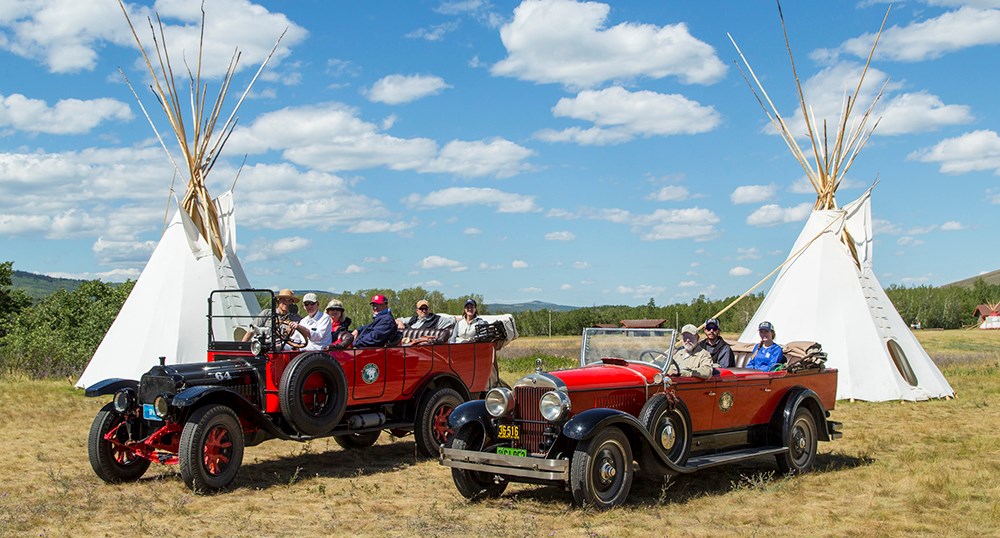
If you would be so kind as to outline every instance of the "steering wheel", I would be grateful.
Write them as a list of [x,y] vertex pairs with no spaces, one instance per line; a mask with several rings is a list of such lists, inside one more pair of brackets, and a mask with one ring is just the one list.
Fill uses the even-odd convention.
[[[640,352],[638,359],[641,362],[647,362],[655,364],[660,357],[666,358],[666,363],[663,369],[664,372],[668,372],[671,365],[674,365],[679,373],[680,369],[675,359],[666,352],[654,349],[648,349]],[[651,358],[647,361],[642,358],[648,355]]]
[[295,350],[304,348],[307,344],[306,342],[298,342],[291,339],[298,332],[290,327],[293,322],[286,320],[278,320],[277,330],[278,334],[278,340],[281,344],[281,348],[286,345]]

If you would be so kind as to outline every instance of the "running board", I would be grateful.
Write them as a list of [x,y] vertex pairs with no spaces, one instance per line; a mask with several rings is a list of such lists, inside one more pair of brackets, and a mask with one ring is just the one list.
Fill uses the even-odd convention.
[[754,458],[762,456],[776,455],[784,453],[788,451],[788,447],[761,447],[759,448],[751,448],[689,458],[687,462],[683,467],[686,469],[697,470]]

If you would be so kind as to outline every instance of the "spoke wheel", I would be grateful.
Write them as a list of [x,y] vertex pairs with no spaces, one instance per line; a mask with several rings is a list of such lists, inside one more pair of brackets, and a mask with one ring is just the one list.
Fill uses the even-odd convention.
[[[452,468],[452,478],[460,494],[472,501],[499,497],[506,489],[508,481],[499,476],[481,472],[462,469]],[[492,453],[496,452],[496,446],[486,446],[493,441],[486,438],[482,428],[476,424],[470,424],[460,430],[451,441],[451,448],[462,450],[484,451]]]
[[782,473],[789,474],[799,474],[808,472],[812,467],[816,459],[818,437],[815,419],[810,411],[804,407],[798,407],[789,426],[787,444],[789,452],[775,456],[778,466]]
[[113,403],[108,403],[96,415],[91,427],[88,438],[88,452],[90,464],[97,475],[103,480],[110,483],[128,482],[138,480],[148,469],[150,461],[140,456],[124,444],[128,441],[128,429],[125,417],[115,411]]
[[[690,454],[692,439],[690,421],[686,406],[680,400],[672,408],[665,394],[660,393],[649,399],[640,413],[639,420],[649,432],[656,447],[665,454],[672,463],[681,466],[685,464]],[[640,453],[640,467],[646,477],[659,480],[676,474],[671,468],[664,464],[658,455],[652,452],[652,448],[644,444]]]
[[612,426],[598,432],[595,436],[580,443],[574,453],[570,470],[570,485],[575,503],[579,506],[592,506],[598,509],[608,509],[622,504],[628,496],[633,478],[632,453],[628,440],[619,428]]
[[308,435],[321,435],[330,431],[340,422],[346,408],[347,394],[347,383],[345,374],[340,364],[328,354],[316,351],[303,354],[296,358],[287,366],[282,374],[279,385],[279,403],[283,415],[300,433]]
[[417,411],[417,424],[414,432],[417,449],[423,456],[434,457],[438,456],[440,446],[449,443],[454,433],[448,422],[451,412],[464,401],[460,394],[453,389],[441,387],[430,391],[422,399]]
[[234,479],[242,463],[244,448],[244,436],[238,418],[231,409],[223,405],[204,406],[193,413],[186,423],[181,433],[179,459],[181,474],[187,486],[197,492],[214,492],[228,487]]

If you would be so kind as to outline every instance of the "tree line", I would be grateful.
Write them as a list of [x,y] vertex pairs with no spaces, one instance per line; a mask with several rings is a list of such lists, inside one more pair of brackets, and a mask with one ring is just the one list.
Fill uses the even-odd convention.
[[[86,281],[73,291],[61,289],[35,302],[21,290],[11,287],[12,261],[0,264],[0,374],[20,373],[37,377],[78,376],[84,369],[133,288],[134,281],[111,285],[97,280]],[[677,328],[687,323],[700,324],[727,306],[735,297],[713,300],[700,296],[688,303],[657,306],[652,298],[642,306],[614,305],[594,306],[565,311],[536,310],[513,313],[520,336],[581,335],[583,328],[603,324],[616,324],[627,319],[663,319],[665,326]],[[980,279],[969,288],[920,286],[910,288],[893,285],[885,291],[905,322],[927,328],[954,329],[973,326],[976,321],[974,310],[980,304],[1000,300],[1000,284],[989,284]],[[341,299],[356,328],[371,321],[370,299],[377,294],[386,296],[395,317],[413,316],[417,300],[426,299],[434,312],[460,315],[467,299],[477,300],[480,315],[502,313],[485,304],[478,293],[449,298],[438,292],[417,287],[397,291],[389,289],[366,289],[336,294],[318,293],[322,309],[331,298]],[[724,332],[741,332],[763,300],[763,293],[746,297],[719,318]]]

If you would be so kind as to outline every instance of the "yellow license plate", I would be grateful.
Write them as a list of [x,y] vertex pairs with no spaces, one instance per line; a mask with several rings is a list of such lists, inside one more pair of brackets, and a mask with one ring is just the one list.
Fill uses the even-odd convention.
[[519,439],[519,427],[516,425],[502,425],[498,425],[498,435],[497,433],[499,439]]

